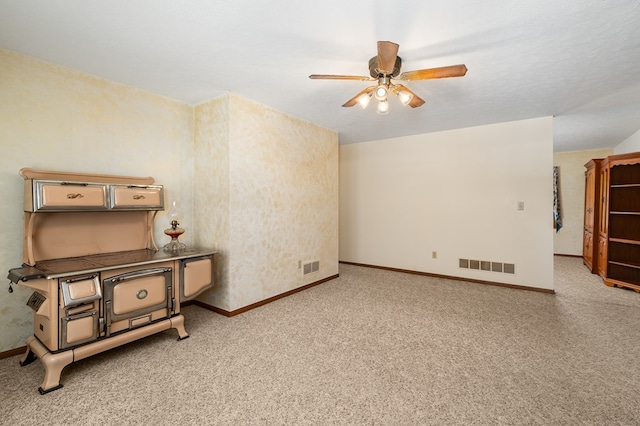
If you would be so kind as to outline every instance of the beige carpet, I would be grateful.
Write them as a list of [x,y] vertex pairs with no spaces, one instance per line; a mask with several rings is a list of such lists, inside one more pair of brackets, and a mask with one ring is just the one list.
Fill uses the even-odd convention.
[[63,388],[42,397],[37,391],[44,371],[39,362],[20,368],[17,357],[0,360],[0,424],[15,425],[57,424],[74,425],[104,424],[319,425],[425,425],[458,424],[625,425],[640,424],[640,293],[606,287],[575,258],[556,258],[556,295],[464,283],[346,265],[341,265],[339,278],[230,319],[194,306],[184,309],[191,338],[179,342],[173,329],[66,367],[62,376]]

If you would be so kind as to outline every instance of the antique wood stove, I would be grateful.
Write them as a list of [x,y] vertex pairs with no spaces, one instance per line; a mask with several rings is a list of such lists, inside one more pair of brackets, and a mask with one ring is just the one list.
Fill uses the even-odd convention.
[[158,250],[154,238],[153,225],[157,211],[164,210],[164,191],[162,185],[154,185],[153,178],[43,171],[24,168],[19,173],[25,180],[23,266],[9,270],[9,280],[34,290],[27,303],[34,311],[34,335],[27,339],[27,350],[20,363],[24,366],[39,358],[45,369],[45,376],[39,390],[42,394],[61,388],[60,377],[63,369],[71,363],[170,328],[176,329],[180,340],[189,337],[184,327],[184,318],[180,311],[181,303],[192,299],[214,285],[214,251],[194,248],[174,250]]

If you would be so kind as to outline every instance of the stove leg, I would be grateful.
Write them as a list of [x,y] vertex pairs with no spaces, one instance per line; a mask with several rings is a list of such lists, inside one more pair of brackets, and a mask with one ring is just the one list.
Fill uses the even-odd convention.
[[60,383],[60,378],[62,371],[65,367],[73,362],[73,351],[67,351],[54,354],[48,353],[41,357],[41,361],[45,368],[45,377],[39,390],[41,394],[47,393],[62,387]]
[[62,383],[52,388],[46,390],[41,387],[38,388],[38,392],[42,395],[56,390],[63,387]]
[[45,377],[38,391],[42,394],[61,388],[60,380],[61,372],[65,367],[73,362],[73,351],[70,350],[53,354],[39,341],[33,335],[27,339],[28,352],[34,353],[40,360],[45,369]]
[[180,314],[176,316],[175,316],[170,319],[171,321],[171,327],[176,329],[177,333],[178,331],[179,336],[178,340],[182,340],[188,338],[189,336],[184,326],[184,316]]
[[23,356],[19,362],[20,366],[25,366],[30,364],[37,359],[36,355],[35,354],[28,345],[26,352]]

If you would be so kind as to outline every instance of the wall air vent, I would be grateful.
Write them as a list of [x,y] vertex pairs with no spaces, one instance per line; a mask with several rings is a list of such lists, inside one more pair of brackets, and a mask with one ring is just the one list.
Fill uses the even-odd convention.
[[459,261],[459,268],[467,269],[471,269],[494,272],[511,274],[515,274],[515,264],[481,260],[466,259],[460,258]]
[[506,273],[515,274],[515,265],[513,264],[505,263],[504,266],[504,271],[502,272]]
[[303,265],[303,275],[306,275],[320,271],[319,270],[319,261],[312,261],[314,262],[310,262]]

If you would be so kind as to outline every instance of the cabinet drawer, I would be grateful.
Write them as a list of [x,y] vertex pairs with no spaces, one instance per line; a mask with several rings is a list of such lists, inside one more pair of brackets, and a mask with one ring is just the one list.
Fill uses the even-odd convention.
[[163,194],[163,186],[146,186],[124,185],[111,185],[111,206],[115,209],[133,209],[156,210],[162,210],[164,205]]
[[104,210],[108,208],[107,201],[107,186],[102,184],[35,181],[32,194],[31,207],[33,211],[53,211],[76,210]]

